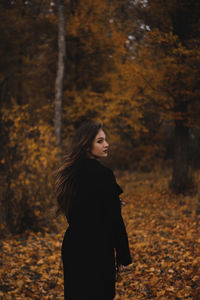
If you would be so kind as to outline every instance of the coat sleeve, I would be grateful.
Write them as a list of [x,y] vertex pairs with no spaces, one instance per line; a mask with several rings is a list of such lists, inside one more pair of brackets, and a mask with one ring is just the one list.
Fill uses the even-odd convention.
[[[98,243],[105,243],[106,240],[116,251],[116,261],[118,265],[127,265],[132,262],[130,252],[127,234],[123,219],[121,213],[121,202],[119,196],[123,191],[117,183],[113,171],[107,168],[99,166],[96,162],[90,162],[94,164],[91,168],[84,172],[81,178],[81,187],[79,191],[78,203],[74,210],[74,228],[77,223],[79,225],[82,219],[83,229],[87,226],[87,233],[88,229],[92,233],[94,242],[95,237],[98,238]],[[78,226],[79,232],[82,229]]]
[[113,229],[114,235],[114,247],[116,251],[116,261],[117,265],[122,265],[126,266],[132,263],[132,257],[131,259],[129,244],[128,237],[123,219],[122,215],[121,214],[121,202],[119,196],[123,191],[119,185],[117,183],[114,175],[112,171],[110,169],[110,179],[109,181],[112,188],[112,195],[110,195],[110,200],[112,199],[111,203],[112,207],[110,207],[110,219],[112,219],[114,230]]
[[128,238],[126,230],[122,216],[120,213],[118,227],[116,234],[115,240],[116,258],[117,265],[122,265],[126,266],[132,263],[132,259],[130,253]]

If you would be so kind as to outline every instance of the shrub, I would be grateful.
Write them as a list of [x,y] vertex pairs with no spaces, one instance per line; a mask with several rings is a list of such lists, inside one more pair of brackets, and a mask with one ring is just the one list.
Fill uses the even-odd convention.
[[53,132],[53,127],[41,119],[39,120],[34,119],[35,112],[33,113],[28,105],[20,106],[15,104],[12,109],[4,109],[2,118],[5,131],[7,131],[7,142],[4,146],[4,150],[2,162],[4,165],[4,176],[6,180],[1,206],[4,212],[4,222],[8,227],[11,232],[15,233],[22,232],[28,228],[35,230],[39,228],[43,218],[43,214],[52,204],[54,196],[52,188],[53,173],[58,159],[58,151]]

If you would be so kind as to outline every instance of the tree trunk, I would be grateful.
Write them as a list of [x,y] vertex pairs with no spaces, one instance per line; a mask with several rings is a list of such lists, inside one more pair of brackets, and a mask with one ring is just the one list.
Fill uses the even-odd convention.
[[[184,193],[187,189],[189,186],[188,170],[189,168],[188,163],[189,165],[189,128],[185,125],[185,121],[184,117],[181,118],[175,121],[175,126],[174,147],[174,151],[173,170],[173,174],[172,178],[171,187],[175,193]],[[183,114],[188,111],[187,110],[187,104],[185,102],[178,106],[178,107],[175,111]]]
[[64,0],[57,0],[58,18],[58,59],[57,72],[55,84],[55,116],[54,123],[55,131],[55,135],[57,142],[58,145],[61,145],[61,136],[62,114],[62,110],[63,94],[63,90],[64,70],[66,49],[65,32],[65,25],[64,4]]

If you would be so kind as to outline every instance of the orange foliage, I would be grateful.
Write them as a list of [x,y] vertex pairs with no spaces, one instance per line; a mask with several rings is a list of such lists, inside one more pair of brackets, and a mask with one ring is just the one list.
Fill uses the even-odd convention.
[[[31,212],[32,215],[38,217],[42,211],[44,212],[52,203],[53,196],[52,183],[52,173],[58,161],[58,150],[56,146],[53,128],[41,120],[34,121],[29,105],[20,106],[14,104],[12,110],[4,109],[3,112],[3,118],[4,126],[9,126],[9,132],[7,150],[4,155],[5,166],[5,170],[7,178],[7,184],[4,197],[8,197],[7,200],[9,202],[10,212],[13,218],[5,221],[13,223],[11,227],[15,226],[14,230],[18,231],[20,226],[20,220],[23,219],[27,212]],[[27,228],[29,225],[27,219]],[[33,226],[37,227],[37,223]]]

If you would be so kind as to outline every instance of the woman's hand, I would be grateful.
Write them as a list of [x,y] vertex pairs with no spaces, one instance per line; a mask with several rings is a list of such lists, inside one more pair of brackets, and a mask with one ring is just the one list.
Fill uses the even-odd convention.
[[130,265],[127,266],[121,265],[118,267],[118,272],[120,272],[120,273],[125,271],[129,271],[130,269]]
[[122,265],[117,266],[116,269],[118,273],[121,273],[127,271],[131,271],[133,266],[133,263],[130,264],[126,266]]
[[122,277],[122,273],[127,271],[131,272],[129,271],[132,271],[133,263],[130,264],[126,266],[122,265],[116,266],[116,281],[119,282],[121,281]]
[[126,266],[122,265],[116,265],[116,271],[119,273],[126,271],[131,271],[133,267],[134,263],[132,261],[132,263]]
[[126,204],[120,197],[121,206],[124,206]]

